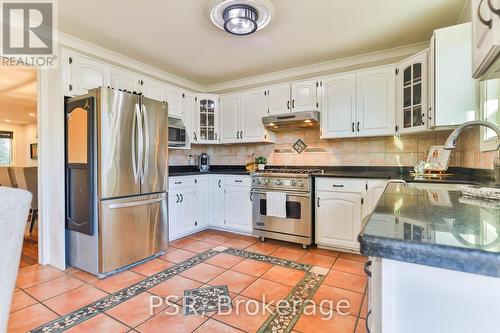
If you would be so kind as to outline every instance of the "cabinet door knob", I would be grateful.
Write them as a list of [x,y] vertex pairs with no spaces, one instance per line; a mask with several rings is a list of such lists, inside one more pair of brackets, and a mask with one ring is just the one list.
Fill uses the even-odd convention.
[[[482,5],[484,0],[481,0],[478,5],[477,14],[479,20],[482,24],[486,26],[490,29],[491,29],[492,25],[492,19],[487,20],[483,18],[483,17],[481,14],[481,5]],[[491,10],[491,7],[490,8]]]
[[369,323],[368,320],[372,312],[370,309],[367,314],[365,322],[367,333],[370,333]]
[[352,122],[352,132],[355,132],[355,124],[356,123]]
[[318,197],[317,200],[317,207],[320,207],[320,197]]
[[243,131],[241,131],[240,134],[240,139],[243,139]]
[[357,122],[357,130],[359,133],[360,129],[360,122]]
[[176,202],[176,203],[180,203],[179,202],[180,199],[179,194],[176,194],[177,199]]
[[296,108],[295,107],[295,100],[292,100],[292,109]]
[[241,139],[239,137],[239,132],[237,132],[237,139]]
[[372,265],[372,261],[370,260],[369,260],[365,263],[364,267],[364,271],[367,276],[371,278],[372,276],[372,274],[370,270],[369,271],[369,267]]
[[[493,4],[492,0],[488,0],[488,6],[492,12],[498,15],[500,15],[500,9],[495,8]],[[491,20],[490,21],[491,23]]]
[[287,109],[290,109],[290,101],[287,101]]

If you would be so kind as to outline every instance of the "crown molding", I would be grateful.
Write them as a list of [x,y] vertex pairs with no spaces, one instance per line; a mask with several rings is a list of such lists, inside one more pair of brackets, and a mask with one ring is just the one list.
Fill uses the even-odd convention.
[[205,86],[170,73],[156,68],[134,59],[127,57],[115,52],[77,38],[59,31],[59,39],[58,41],[61,46],[67,47],[79,52],[87,53],[90,57],[96,57],[115,64],[120,67],[126,67],[155,78],[194,91],[205,91]]
[[219,83],[204,86],[206,91],[215,92],[222,92],[239,89],[291,80],[301,78],[325,75],[329,73],[341,72],[341,69],[348,69],[370,63],[380,63],[392,61],[414,54],[428,47],[430,43],[427,41],[394,48],[353,56],[315,64],[298,67],[255,76]]

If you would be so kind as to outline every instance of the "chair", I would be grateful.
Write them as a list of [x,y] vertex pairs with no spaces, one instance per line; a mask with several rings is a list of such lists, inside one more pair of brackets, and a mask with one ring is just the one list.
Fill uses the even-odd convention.
[[32,196],[28,191],[5,187],[0,187],[0,252],[2,255],[2,260],[0,260],[0,274],[2,282],[0,284],[0,332],[6,332],[10,309],[19,266],[25,227],[25,222],[27,218]]
[[12,187],[12,183],[10,178],[9,169],[10,168],[6,167],[2,166],[1,168],[0,166],[0,186],[11,187]]
[[23,189],[27,189],[27,187],[24,172],[24,167],[13,167],[9,168],[11,169],[13,177],[13,182],[12,187]]
[[30,222],[30,233],[32,233],[35,223],[38,217],[38,190],[37,171],[37,167],[25,167],[24,170],[24,183],[26,184],[26,188],[32,195],[31,211]]

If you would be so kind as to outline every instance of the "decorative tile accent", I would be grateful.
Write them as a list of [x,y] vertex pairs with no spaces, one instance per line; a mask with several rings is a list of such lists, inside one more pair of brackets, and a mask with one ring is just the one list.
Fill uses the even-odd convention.
[[139,294],[148,290],[153,287],[186,270],[218,254],[218,252],[212,250],[208,250],[156,274],[128,287],[77,310],[32,330],[29,332],[38,333],[61,332],[79,324],[80,323],[108,310]]
[[[282,302],[279,307],[276,308],[274,312],[259,329],[258,333],[286,333],[290,332],[304,310],[306,305],[306,301],[312,299],[312,298],[323,281],[325,276],[312,273],[307,273],[304,277],[289,294],[286,299],[286,302]],[[285,304],[282,307],[281,304]]]
[[327,275],[329,271],[329,269],[322,267],[318,266],[314,266],[308,271],[311,273],[313,273],[321,275]]
[[222,246],[217,246],[213,248],[214,251],[223,252],[229,248]]
[[307,145],[300,139],[299,139],[293,144],[292,148],[299,154],[303,152],[306,149]]
[[279,258],[264,255],[257,253],[242,250],[238,250],[233,248],[226,249],[224,252],[228,254],[235,255],[241,257],[255,260],[270,263],[274,265],[278,265],[282,266],[301,270],[305,271],[309,271],[311,269],[312,265],[305,264],[297,262]]
[[232,306],[228,290],[227,285],[193,289],[184,291],[184,315],[203,315],[208,312],[212,312],[222,310],[227,310]]

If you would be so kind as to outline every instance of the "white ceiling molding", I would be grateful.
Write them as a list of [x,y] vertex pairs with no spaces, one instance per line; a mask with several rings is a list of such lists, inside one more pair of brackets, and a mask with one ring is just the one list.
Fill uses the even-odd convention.
[[163,71],[134,59],[121,55],[117,53],[61,32],[59,32],[59,43],[61,46],[68,47],[76,51],[86,53],[90,56],[100,58],[106,61],[111,62],[120,67],[127,67],[148,76],[154,77],[158,79],[190,90],[203,92],[205,88],[204,86],[176,75]]
[[423,42],[399,47],[385,50],[372,52],[360,55],[309,65],[250,77],[242,79],[224,82],[205,86],[205,90],[215,93],[258,86],[268,84],[294,80],[302,78],[331,74],[343,71],[340,69],[351,70],[362,65],[374,63],[382,64],[386,61],[396,60],[416,53],[428,47],[430,42]]

